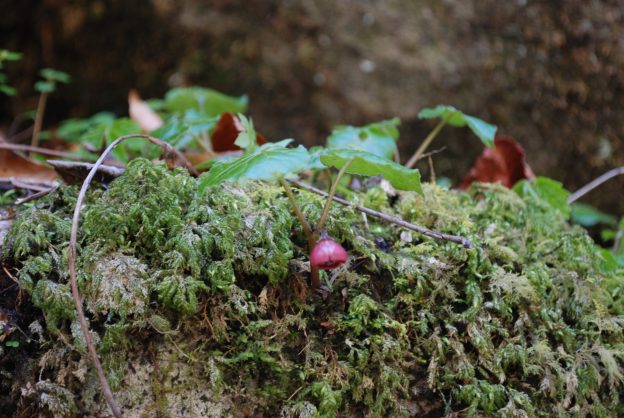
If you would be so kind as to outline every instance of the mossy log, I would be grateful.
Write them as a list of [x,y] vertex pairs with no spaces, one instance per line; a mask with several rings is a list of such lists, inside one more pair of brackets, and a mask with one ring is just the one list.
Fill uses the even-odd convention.
[[[392,416],[623,416],[624,374],[624,273],[610,267],[599,249],[582,228],[570,225],[562,214],[534,195],[522,196],[496,185],[475,185],[466,193],[425,184],[425,196],[407,192],[391,196],[377,186],[349,195],[348,199],[425,226],[472,239],[473,249],[420,236],[335,204],[325,229],[350,252],[350,262],[322,278],[330,293],[325,300],[308,288],[307,241],[281,187],[264,183],[219,186],[199,196],[196,180],[181,170],[173,170],[138,159],[108,189],[91,191],[83,211],[79,240],[78,279],[92,333],[117,399],[127,417],[172,416],[370,417]],[[4,308],[16,310],[16,322],[32,339],[14,332],[20,346],[0,348],[0,406],[13,416],[110,416],[87,356],[68,284],[67,259],[70,219],[78,190],[65,186],[21,211],[2,245],[3,264],[20,285],[4,293]],[[314,223],[322,212],[323,198],[300,190],[296,197],[307,218]]]

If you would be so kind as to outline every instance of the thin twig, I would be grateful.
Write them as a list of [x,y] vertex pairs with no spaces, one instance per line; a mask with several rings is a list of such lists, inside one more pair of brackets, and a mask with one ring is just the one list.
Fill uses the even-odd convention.
[[624,166],[622,166],[608,171],[584,186],[579,189],[568,197],[568,203],[572,203],[610,179],[619,175],[624,175]]
[[405,165],[408,168],[412,168],[421,157],[424,152],[433,140],[438,134],[445,125],[447,121],[443,118],[434,128],[425,139],[414,154],[412,156]]
[[15,205],[20,205],[28,202],[42,197],[45,196],[54,191],[58,188],[58,186],[43,190],[28,196],[21,198],[20,198],[15,201]]
[[[414,231],[431,238],[453,242],[463,245],[466,248],[472,248],[472,242],[468,239],[464,237],[447,234],[440,232],[431,230],[408,222],[400,218],[357,205],[344,199],[334,196],[333,200],[343,205],[352,207],[359,211],[378,218],[398,225]],[[291,180],[291,183],[298,187],[302,188],[317,194],[327,197],[327,193],[312,186],[295,180]]]
[[10,150],[31,152],[40,154],[47,155],[64,158],[75,160],[84,160],[85,158],[81,156],[71,153],[55,150],[48,149],[39,147],[19,144],[0,142],[0,149],[6,149]]
[[[163,153],[166,158],[184,158],[168,144],[156,138],[142,134],[130,134],[118,138],[109,145],[96,161],[82,184],[76,203],[72,220],[72,225],[69,244],[69,255],[68,260],[71,289],[84,339],[89,353],[96,369],[103,394],[113,414],[117,418],[122,417],[121,411],[114,398],[103,369],[92,341],[90,331],[84,313],[81,299],[77,284],[76,275],[76,255],[77,235],[81,208],[91,181],[95,175],[98,168],[115,146],[124,141],[131,138],[144,138],[157,145],[163,147]],[[192,168],[187,160],[184,166]]]
[[329,191],[328,198],[326,202],[320,219],[317,226],[317,230],[322,230],[328,217],[330,207],[334,197],[341,178],[345,173],[354,160],[354,158],[348,160],[338,173],[336,178],[332,184]]

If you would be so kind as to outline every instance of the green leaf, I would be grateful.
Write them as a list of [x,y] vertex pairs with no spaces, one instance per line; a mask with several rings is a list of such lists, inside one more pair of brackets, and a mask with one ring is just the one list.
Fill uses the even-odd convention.
[[214,90],[200,87],[185,87],[173,89],[167,92],[164,101],[164,105],[167,110],[174,112],[183,112],[190,109],[193,109],[209,116],[217,116],[224,112],[241,113],[246,110],[248,100],[246,96],[236,97],[228,96]]
[[42,93],[50,93],[54,91],[56,87],[55,83],[46,81],[39,81],[34,84],[35,91],[36,90]]
[[244,153],[241,157],[222,159],[215,161],[210,171],[199,178],[199,189],[201,193],[208,187],[218,185],[225,181],[238,182],[249,180],[259,180],[272,181],[284,177],[292,176],[310,167],[310,156],[307,150],[302,146],[295,148],[285,148],[292,140],[288,139],[275,143],[268,143],[258,147],[252,153]]
[[[73,143],[81,142],[83,140],[82,136],[95,126],[106,124],[111,124],[114,122],[115,118],[114,114],[107,112],[99,112],[86,119],[68,119],[61,122],[59,127],[57,130],[57,135],[68,142]],[[101,137],[97,139],[100,141]]]
[[393,185],[396,189],[415,191],[423,195],[420,179],[420,174],[418,170],[414,169],[410,169],[394,162],[365,151],[350,149],[328,149],[320,155],[321,162],[327,166],[331,166],[340,169],[349,161],[353,160],[345,173],[367,176],[381,175]]
[[493,147],[497,127],[473,116],[465,114],[459,110],[452,106],[444,105],[439,105],[434,108],[426,108],[421,110],[417,116],[421,119],[429,119],[438,118],[446,121],[446,123],[452,126],[459,127],[468,126],[475,135],[477,135],[484,144],[489,147]]
[[58,82],[68,84],[71,80],[70,75],[64,72],[57,70],[49,68],[45,68],[40,70],[40,74],[46,81],[53,82]]
[[530,197],[540,199],[556,210],[560,212],[566,219],[570,217],[571,209],[567,201],[570,194],[562,185],[562,183],[546,177],[538,177],[532,182],[521,180],[512,188],[517,194],[524,198]]
[[13,96],[16,94],[16,90],[14,87],[4,84],[0,84],[0,92],[1,92],[9,96]]
[[383,158],[392,159],[397,147],[396,142],[398,138],[399,134],[397,127],[400,123],[400,119],[396,118],[359,127],[347,126],[340,126],[335,128],[328,138],[327,143],[328,147],[333,148],[350,148],[365,151],[376,155]]
[[0,63],[3,61],[16,61],[21,59],[23,55],[23,54],[19,52],[15,52],[4,49],[0,49]]
[[244,130],[238,134],[234,144],[238,146],[244,150],[253,150],[257,146],[256,133],[251,118],[247,119],[243,114],[238,114],[237,116],[243,126]]
[[600,224],[614,226],[617,224],[617,219],[614,215],[607,214],[590,205],[581,203],[575,203],[571,205],[571,221],[585,227],[591,227]]
[[[90,143],[94,147],[98,149],[111,142],[119,137],[132,134],[140,134],[143,132],[139,125],[134,121],[128,118],[111,119],[103,115],[102,122],[90,128],[87,132],[82,135],[82,141]],[[143,140],[138,138],[127,140],[115,148],[112,153],[118,160],[124,163],[139,156],[144,156],[148,158],[158,156],[157,151],[158,147],[147,143]],[[101,143],[104,138],[105,143]]]

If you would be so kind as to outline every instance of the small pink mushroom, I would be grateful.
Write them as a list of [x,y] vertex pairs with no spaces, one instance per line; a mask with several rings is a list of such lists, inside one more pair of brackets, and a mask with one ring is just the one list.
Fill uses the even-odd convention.
[[337,268],[348,260],[348,254],[344,248],[339,243],[328,237],[324,237],[317,242],[310,255],[310,262],[312,267],[314,267],[325,270],[331,270]]

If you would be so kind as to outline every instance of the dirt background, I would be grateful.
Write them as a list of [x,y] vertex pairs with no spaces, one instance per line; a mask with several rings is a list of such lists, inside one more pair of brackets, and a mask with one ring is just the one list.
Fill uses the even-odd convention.
[[[535,172],[559,179],[572,191],[613,166],[624,165],[624,2],[620,0],[570,0],[566,1],[430,0],[344,1],[318,0],[218,0],[210,2],[195,0],[90,1],[84,0],[0,1],[3,15],[0,24],[1,47],[26,53],[22,62],[8,64],[8,76],[19,92],[18,98],[0,97],[0,123],[7,127],[16,115],[35,107],[36,99],[32,86],[39,68],[47,66],[70,72],[74,81],[52,95],[46,120],[47,127],[68,116],[86,116],[104,109],[125,115],[127,90],[137,88],[144,97],[160,97],[171,85],[198,84],[232,94],[249,94],[250,112],[258,128],[270,139],[293,137],[306,144],[322,143],[335,123],[361,124],[395,116],[401,117],[401,154],[406,160],[433,125],[419,121],[416,116],[422,107],[446,102],[497,125],[523,143]],[[435,157],[436,175],[461,179],[482,147],[467,131],[448,129],[432,148],[448,147]],[[607,184],[584,199],[611,212],[624,213],[624,178]]]

